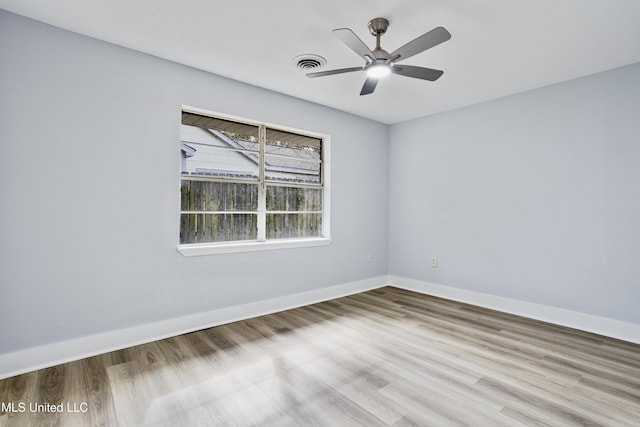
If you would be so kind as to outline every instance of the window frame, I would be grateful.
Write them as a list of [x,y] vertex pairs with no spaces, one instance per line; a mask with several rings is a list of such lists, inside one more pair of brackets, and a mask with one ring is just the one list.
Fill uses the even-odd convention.
[[[184,256],[195,256],[283,249],[323,246],[331,244],[330,225],[330,136],[326,135],[269,123],[257,121],[189,106],[182,105],[181,112],[197,114],[242,123],[259,127],[259,133],[266,133],[268,129],[282,131],[317,138],[322,140],[320,167],[320,186],[311,186],[322,190],[322,229],[319,237],[288,238],[267,240],[263,230],[259,230],[257,240],[249,240],[201,243],[181,244],[179,238],[181,209],[180,208],[180,186],[184,177],[182,173],[182,158],[178,162],[179,169],[178,190],[178,238],[177,251]],[[265,176],[264,159],[265,144],[260,144],[260,160],[258,185],[260,194],[266,195],[266,188],[271,185],[283,185],[276,182],[268,181]],[[256,214],[265,216],[270,212],[261,203]],[[178,147],[184,143],[180,135]],[[288,186],[298,187],[288,182]],[[298,185],[302,187],[311,187],[308,185]],[[182,119],[178,123],[182,125]],[[258,224],[262,223],[258,219]]]

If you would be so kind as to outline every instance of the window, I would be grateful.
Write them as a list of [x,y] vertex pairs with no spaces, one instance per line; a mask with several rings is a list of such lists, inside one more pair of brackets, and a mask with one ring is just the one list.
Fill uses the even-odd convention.
[[328,226],[327,168],[326,163],[328,147],[327,137],[208,113],[186,107],[182,113],[181,138],[181,194],[179,251],[186,255],[196,255],[213,253],[323,244],[329,243]]

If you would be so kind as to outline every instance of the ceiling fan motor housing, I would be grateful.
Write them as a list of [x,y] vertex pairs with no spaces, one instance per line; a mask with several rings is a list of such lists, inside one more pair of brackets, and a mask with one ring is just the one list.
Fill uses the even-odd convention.
[[368,24],[368,28],[370,32],[373,36],[382,35],[385,33],[389,25],[389,21],[384,18],[375,18],[370,20]]

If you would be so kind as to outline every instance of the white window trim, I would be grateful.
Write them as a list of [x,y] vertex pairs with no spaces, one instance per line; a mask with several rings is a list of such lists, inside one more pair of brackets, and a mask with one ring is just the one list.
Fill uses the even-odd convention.
[[183,245],[179,245],[177,249],[183,256],[196,256],[222,254],[260,251],[312,247],[329,245],[333,240],[329,238],[305,238],[303,239],[285,239],[261,241],[248,241]]
[[[301,130],[284,126],[250,120],[226,114],[214,112],[191,106],[182,105],[182,111],[217,117],[229,120],[258,125],[266,125],[267,127],[294,133],[299,133],[323,139],[323,163],[322,167],[323,185],[322,237],[301,238],[293,239],[280,239],[257,241],[244,241],[218,242],[194,244],[177,244],[177,251],[185,257],[222,254],[260,251],[325,246],[332,242],[330,228],[331,199],[330,195],[331,181],[330,171],[331,157],[331,149],[330,136]],[[179,175],[182,170],[179,164]],[[177,206],[181,205],[178,198]]]

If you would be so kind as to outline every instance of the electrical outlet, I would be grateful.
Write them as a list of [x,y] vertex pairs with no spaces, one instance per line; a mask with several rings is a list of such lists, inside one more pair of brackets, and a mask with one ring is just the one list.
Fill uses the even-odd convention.
[[438,266],[438,261],[436,257],[432,257],[431,260],[431,267],[433,268],[437,268]]
[[372,254],[370,253],[367,254],[367,259],[368,263],[371,263],[372,261]]

